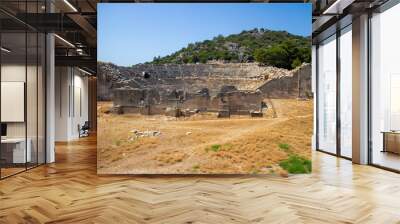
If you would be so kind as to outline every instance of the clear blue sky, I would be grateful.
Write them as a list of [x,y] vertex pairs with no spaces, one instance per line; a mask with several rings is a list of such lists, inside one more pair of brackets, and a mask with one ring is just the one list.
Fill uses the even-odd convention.
[[255,28],[264,28],[272,30],[284,30],[294,34],[305,36],[311,35],[311,4],[305,3],[270,4],[258,3],[211,3],[189,4],[125,3],[117,4],[111,3],[98,4],[98,60],[127,66],[152,60],[154,56],[165,56],[187,46],[187,44],[212,38],[220,34],[224,36]]

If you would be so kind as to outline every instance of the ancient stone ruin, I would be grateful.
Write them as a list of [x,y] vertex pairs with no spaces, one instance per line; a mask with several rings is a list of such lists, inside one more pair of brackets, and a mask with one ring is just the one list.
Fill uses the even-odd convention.
[[255,63],[210,64],[158,65],[142,64],[129,67],[121,67],[105,63],[99,63],[98,74],[98,100],[113,100],[115,113],[138,113],[146,115],[163,114],[176,117],[192,115],[201,112],[216,112],[218,117],[228,117],[232,115],[247,115],[255,117],[260,117],[267,105],[263,100],[267,98],[312,98],[311,89],[311,66],[306,64],[292,71],[272,67],[260,66]]

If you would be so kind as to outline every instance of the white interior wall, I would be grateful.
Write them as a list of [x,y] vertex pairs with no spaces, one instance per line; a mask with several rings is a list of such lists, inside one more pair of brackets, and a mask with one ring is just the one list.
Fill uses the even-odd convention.
[[55,70],[55,141],[67,141],[69,137],[68,136],[69,128],[68,121],[69,113],[68,109],[69,105],[68,101],[70,96],[68,96],[70,79],[69,72],[69,68],[65,67],[56,67]]
[[55,110],[56,130],[55,141],[68,141],[79,138],[78,125],[82,126],[88,119],[88,78],[81,72],[78,69],[70,67],[56,67],[56,73]]
[[82,73],[78,70],[74,69],[74,75],[73,88],[74,92],[73,93],[74,95],[70,97],[75,101],[71,103],[73,106],[72,111],[71,128],[72,126],[71,135],[75,138],[79,137],[78,126],[78,125],[82,126],[86,120],[87,122],[88,120],[88,78],[84,76],[82,76]]

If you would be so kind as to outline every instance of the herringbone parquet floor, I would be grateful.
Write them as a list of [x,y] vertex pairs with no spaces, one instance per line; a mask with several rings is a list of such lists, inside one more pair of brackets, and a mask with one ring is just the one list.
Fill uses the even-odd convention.
[[94,137],[72,143],[57,145],[57,163],[43,166],[10,178],[0,181],[0,223],[169,223],[332,223],[400,223],[400,175],[371,167],[353,165],[348,161],[320,153],[314,153],[313,158],[314,173],[310,175],[298,175],[287,178],[267,176],[96,176],[96,143]]

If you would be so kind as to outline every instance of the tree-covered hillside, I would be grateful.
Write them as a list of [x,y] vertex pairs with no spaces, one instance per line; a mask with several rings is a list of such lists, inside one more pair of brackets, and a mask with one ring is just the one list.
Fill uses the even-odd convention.
[[311,38],[294,35],[284,31],[276,31],[266,30],[261,28],[242,32],[239,34],[230,35],[225,37],[220,35],[211,40],[207,40],[200,42],[192,43],[178,51],[164,57],[154,57],[153,61],[147,63],[158,64],[162,64],[175,63],[179,64],[194,63],[205,63],[212,60],[222,61],[232,63],[258,62],[265,65],[269,65],[282,68],[291,69],[300,65],[304,62],[311,62]]

